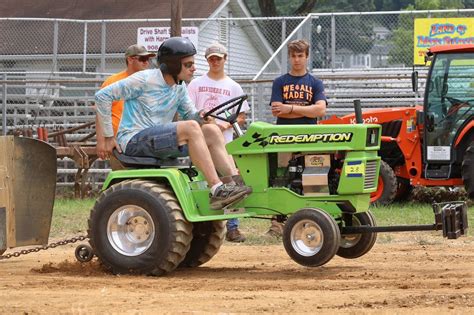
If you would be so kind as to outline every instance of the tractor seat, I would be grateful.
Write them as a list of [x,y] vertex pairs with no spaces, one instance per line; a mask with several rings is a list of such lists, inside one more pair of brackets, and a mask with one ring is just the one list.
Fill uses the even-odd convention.
[[113,149],[113,154],[122,165],[128,168],[183,168],[189,168],[191,164],[191,161],[189,157],[182,157],[165,159],[161,159],[153,157],[141,157],[129,156],[119,152],[115,149]]

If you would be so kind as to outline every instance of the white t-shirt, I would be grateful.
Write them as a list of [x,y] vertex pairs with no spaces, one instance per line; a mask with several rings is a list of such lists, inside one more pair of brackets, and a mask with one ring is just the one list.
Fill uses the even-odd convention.
[[[203,110],[206,112],[230,99],[243,95],[244,93],[240,85],[236,82],[227,76],[223,79],[217,81],[210,78],[206,74],[191,81],[188,86],[189,95],[198,110]],[[233,128],[228,128],[223,133],[226,143],[227,143],[233,140]],[[241,108],[241,112],[245,112],[249,110],[249,105],[245,100]],[[221,124],[227,124],[223,121],[216,118],[216,123]],[[231,111],[235,112],[238,107],[234,107]]]

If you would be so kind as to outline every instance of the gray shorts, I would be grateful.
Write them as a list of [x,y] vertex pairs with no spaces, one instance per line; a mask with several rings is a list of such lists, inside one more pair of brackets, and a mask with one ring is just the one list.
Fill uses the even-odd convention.
[[178,146],[177,133],[177,123],[173,122],[148,128],[141,131],[131,138],[126,147],[125,154],[130,156],[143,157],[156,157],[161,159],[188,156],[189,154],[187,145]]

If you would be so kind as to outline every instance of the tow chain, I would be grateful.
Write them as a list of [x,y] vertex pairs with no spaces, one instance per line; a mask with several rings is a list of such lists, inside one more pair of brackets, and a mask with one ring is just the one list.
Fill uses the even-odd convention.
[[0,255],[0,260],[2,260],[9,259],[13,257],[17,257],[34,252],[38,252],[42,250],[47,250],[51,248],[55,248],[59,246],[65,245],[85,240],[89,237],[82,235],[81,236],[77,236],[69,239],[62,240],[55,242],[49,244],[44,246],[18,251],[1,256]]

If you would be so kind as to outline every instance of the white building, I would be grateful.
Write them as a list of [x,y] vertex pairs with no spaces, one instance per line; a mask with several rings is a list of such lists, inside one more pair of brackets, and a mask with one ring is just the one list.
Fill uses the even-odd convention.
[[[128,2],[107,0],[98,1],[88,0],[77,1],[67,0],[58,1],[54,0],[1,0],[0,5],[0,72],[31,72],[35,71],[44,72],[99,72],[112,73],[124,69],[124,51],[128,46],[137,42],[137,29],[141,27],[168,27],[171,14],[170,0],[153,1],[137,0]],[[203,55],[207,46],[214,41],[218,41],[228,47],[229,54],[228,63],[228,73],[237,74],[254,73],[259,70],[273,53],[272,49],[260,32],[255,22],[248,19],[231,19],[235,18],[249,18],[250,14],[242,0],[196,0],[183,2],[182,26],[193,26],[199,29],[196,61],[198,73],[204,73],[208,67]]]

